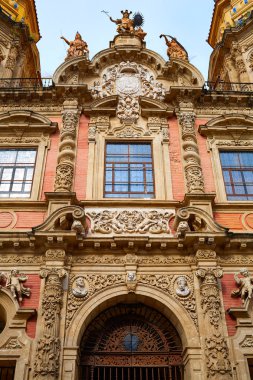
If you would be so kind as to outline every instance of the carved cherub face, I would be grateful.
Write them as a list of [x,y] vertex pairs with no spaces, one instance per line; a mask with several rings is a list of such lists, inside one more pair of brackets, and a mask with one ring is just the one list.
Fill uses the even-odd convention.
[[241,269],[240,273],[245,277],[248,277],[249,275],[249,273],[247,269],[246,268],[242,268],[244,269]]

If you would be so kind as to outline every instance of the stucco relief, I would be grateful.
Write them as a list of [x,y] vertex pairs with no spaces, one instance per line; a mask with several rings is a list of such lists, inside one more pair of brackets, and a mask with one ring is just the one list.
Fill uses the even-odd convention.
[[105,210],[101,209],[96,209],[94,210],[87,210],[87,215],[91,221],[91,234],[102,234],[149,234],[153,235],[162,234],[171,234],[169,223],[175,213],[171,210],[156,210],[146,209],[143,211],[127,209],[128,210],[120,209],[109,209]]
[[[141,283],[159,288],[163,291],[169,294],[178,300],[182,304],[189,314],[193,321],[196,326],[198,326],[198,321],[196,309],[196,302],[195,297],[192,290],[193,288],[193,278],[188,275],[181,276],[169,275],[156,274],[158,275],[148,274],[142,274],[137,277],[138,283]],[[178,286],[178,281],[179,277],[184,277],[185,282],[184,285],[184,296],[183,296],[177,292]],[[185,290],[187,286],[187,291]]]
[[[94,293],[99,291],[110,286],[121,284],[125,283],[125,274],[104,274],[102,275],[98,274],[94,274],[84,274],[76,276],[74,274],[70,276],[69,287],[68,300],[67,304],[66,327],[69,326],[74,316],[77,311],[81,306],[83,302],[90,298]],[[76,285],[76,279],[82,277],[85,284],[85,288],[88,292],[82,297],[78,297],[73,293],[73,289],[75,289]]]

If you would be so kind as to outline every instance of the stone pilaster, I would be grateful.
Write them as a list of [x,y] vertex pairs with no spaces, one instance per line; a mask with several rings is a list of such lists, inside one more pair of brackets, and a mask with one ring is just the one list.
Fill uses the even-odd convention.
[[65,251],[60,249],[54,250],[51,249],[46,252],[46,258],[59,265],[42,268],[40,273],[40,277],[45,280],[44,292],[42,298],[42,303],[41,307],[42,311],[42,316],[40,329],[41,335],[38,340],[34,368],[34,378],[38,380],[53,380],[58,379],[60,367],[61,344],[60,333],[60,317],[63,300],[63,295],[62,278],[66,277],[66,272],[61,263],[65,256]]
[[78,104],[77,100],[66,100],[63,105],[62,118],[63,122],[63,126],[61,132],[59,150],[58,158],[57,162],[56,175],[54,187],[55,192],[71,192],[73,188],[74,168],[75,164],[76,148],[76,140],[77,130],[79,119],[79,113]]
[[195,124],[195,115],[193,111],[189,110],[187,111],[180,111],[179,116],[179,121],[181,128],[182,144],[183,150],[184,170],[187,188],[188,193],[204,193],[204,183],[202,169],[200,163],[200,157],[197,142],[196,134],[194,126]]
[[[198,268],[196,271],[196,275],[200,282],[199,292],[200,304],[199,315],[202,314],[200,330],[202,338],[203,348],[205,356],[207,379],[216,380],[227,380],[232,379],[232,371],[229,350],[227,342],[227,338],[225,333],[222,309],[222,305],[220,297],[220,291],[218,281],[223,275],[222,269],[214,266],[212,267],[203,266]],[[208,250],[205,257],[203,256],[204,251],[198,251],[197,255],[205,258],[203,260],[212,261],[216,252]]]

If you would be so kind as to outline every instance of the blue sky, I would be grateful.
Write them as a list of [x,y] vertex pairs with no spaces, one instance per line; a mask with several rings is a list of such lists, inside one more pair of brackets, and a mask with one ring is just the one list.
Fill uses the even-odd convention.
[[142,0],[70,0],[36,0],[37,10],[42,38],[38,45],[41,57],[42,76],[52,76],[57,67],[63,62],[66,55],[67,46],[60,38],[61,34],[69,40],[74,39],[76,31],[80,32],[84,40],[88,42],[90,53],[90,59],[99,51],[109,47],[109,43],[116,33],[116,26],[100,11],[105,10],[114,18],[120,18],[120,11],[124,9],[132,10],[134,14],[137,10],[144,15],[145,21],[143,28],[148,34],[146,38],[147,48],[154,50],[167,59],[166,46],[163,39],[158,38],[160,34],[168,34],[177,38],[184,46],[188,52],[191,63],[197,67],[207,79],[209,57],[212,50],[206,41],[208,35],[214,4],[213,0]]

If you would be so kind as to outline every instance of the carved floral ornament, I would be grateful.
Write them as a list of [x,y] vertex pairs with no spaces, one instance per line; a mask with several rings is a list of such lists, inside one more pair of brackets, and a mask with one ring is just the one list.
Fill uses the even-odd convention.
[[140,113],[139,95],[156,100],[163,101],[165,97],[165,89],[162,83],[155,81],[153,73],[142,65],[130,61],[126,62],[122,62],[109,68],[103,73],[101,82],[96,80],[91,90],[92,99],[101,99],[108,96],[118,95],[119,97],[116,113],[121,122],[134,123],[138,120]]
[[69,326],[76,312],[83,304],[87,300],[97,293],[108,287],[119,285],[125,285],[130,293],[135,291],[138,284],[143,284],[157,288],[168,294],[179,302],[186,310],[197,327],[198,323],[196,309],[196,302],[193,290],[193,278],[189,275],[167,275],[159,274],[155,275],[151,274],[140,274],[136,273],[136,270],[129,270],[124,274],[82,274],[76,275],[74,274],[70,276],[66,324],[67,328]]
[[118,209],[114,211],[115,210],[96,210],[87,212],[87,216],[90,218],[91,224],[91,232],[97,234],[155,234],[153,235],[162,234],[171,234],[169,223],[174,215],[172,210],[147,210],[143,211]]

